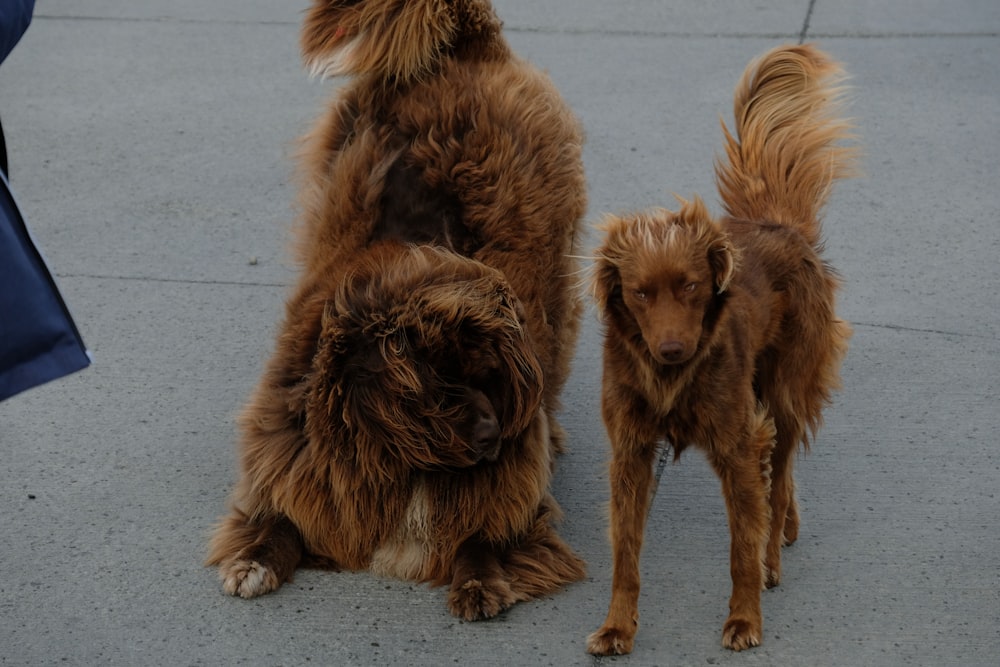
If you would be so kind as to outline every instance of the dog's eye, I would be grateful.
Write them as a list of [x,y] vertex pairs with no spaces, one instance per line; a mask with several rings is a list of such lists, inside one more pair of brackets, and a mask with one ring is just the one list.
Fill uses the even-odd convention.
[[698,283],[694,282],[693,282],[686,284],[683,288],[685,292],[689,293],[693,292],[697,289],[698,285]]
[[635,289],[637,290],[633,290],[633,294],[636,299],[640,301],[646,301],[647,297],[646,292],[640,289]]

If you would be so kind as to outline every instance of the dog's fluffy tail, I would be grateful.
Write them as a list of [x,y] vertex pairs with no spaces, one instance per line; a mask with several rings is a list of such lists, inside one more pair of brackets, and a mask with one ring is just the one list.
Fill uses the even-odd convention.
[[507,48],[501,37],[501,24],[488,0],[360,0],[352,2],[341,0],[314,0],[306,14],[301,35],[301,48],[306,65],[314,75],[324,77],[373,73],[385,80],[407,81],[432,71],[443,56],[461,49],[477,51],[482,58],[505,53]]
[[820,242],[819,214],[828,197],[833,181],[850,175],[854,172],[855,149],[837,144],[851,137],[851,123],[841,117],[844,71],[820,49],[809,44],[777,47],[748,65],[736,88],[734,106],[736,137],[724,125],[726,161],[716,160],[716,179],[723,205],[728,214],[737,218],[768,221],[797,227],[812,244]]

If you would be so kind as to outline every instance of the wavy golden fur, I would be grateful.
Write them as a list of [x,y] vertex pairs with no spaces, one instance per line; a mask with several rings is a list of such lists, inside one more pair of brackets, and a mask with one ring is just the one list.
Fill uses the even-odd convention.
[[714,221],[701,200],[683,201],[679,211],[656,210],[627,216],[608,216],[594,268],[594,293],[606,326],[602,412],[612,447],[610,528],[614,569],[610,607],[604,624],[588,638],[588,651],[597,655],[630,653],[638,626],[639,554],[653,483],[653,461],[664,437],[678,456],[690,444],[703,449],[721,480],[730,525],[733,590],[722,644],[736,651],[758,645],[762,638],[761,589],[779,584],[781,546],[795,541],[800,524],[792,471],[792,455],[821,424],[822,410],[839,384],[838,368],[846,350],[851,328],[834,313],[837,274],[821,259],[819,215],[834,180],[851,174],[854,150],[837,144],[849,136],[849,124],[839,116],[842,69],[814,45],[778,47],[749,65],[737,87],[735,97],[736,137],[725,130],[727,160],[716,163],[716,176],[726,216]]
[[302,564],[357,570],[450,586],[448,604],[452,613],[469,620],[492,616],[516,602],[547,593],[584,576],[584,565],[552,528],[560,510],[548,491],[555,457],[564,435],[555,418],[579,327],[581,304],[573,288],[577,231],[586,206],[579,126],[548,78],[510,52],[490,4],[484,0],[316,1],[306,15],[302,35],[303,59],[318,74],[352,76],[303,140],[300,162],[300,220],[297,249],[303,271],[286,307],[273,356],[239,421],[241,476],[232,498],[233,509],[212,535],[208,563],[219,565],[225,591],[248,598],[277,589]]

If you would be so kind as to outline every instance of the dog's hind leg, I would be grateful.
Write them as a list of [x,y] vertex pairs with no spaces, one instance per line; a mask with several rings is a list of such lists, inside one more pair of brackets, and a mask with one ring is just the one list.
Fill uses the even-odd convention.
[[[795,482],[790,474],[790,500],[786,514],[786,518],[784,528],[782,532],[783,538],[783,546],[790,546],[798,540],[800,521],[800,517]],[[791,469],[791,464],[788,468]]]
[[286,516],[274,515],[255,520],[235,508],[218,527],[212,541],[208,564],[218,564],[224,591],[230,595],[251,598],[273,591],[291,579],[304,554],[303,540],[298,530]]
[[597,655],[627,654],[631,652],[638,625],[638,601],[640,586],[639,559],[645,524],[650,505],[653,475],[653,463],[657,450],[656,441],[632,445],[622,442],[613,442],[613,454],[609,472],[611,487],[610,520],[610,535],[613,559],[612,594],[608,612],[604,624],[587,638],[587,652]]
[[502,565],[513,592],[519,600],[526,600],[553,592],[563,585],[582,579],[586,573],[585,564],[556,533],[553,522],[559,518],[560,512],[554,499],[549,496],[542,501],[533,524],[526,535],[521,536],[504,554]]
[[771,486],[770,501],[771,517],[769,537],[764,560],[765,570],[765,587],[771,588],[779,585],[781,577],[781,548],[792,543],[798,538],[799,518],[793,473],[794,454],[802,437],[804,427],[794,420],[776,416],[777,437],[771,460]]
[[565,453],[567,436],[566,432],[558,420],[554,410],[549,411],[550,446],[553,455],[551,465],[552,469],[555,470],[556,456]]
[[769,521],[768,488],[770,480],[768,461],[774,446],[775,430],[773,422],[759,405],[749,425],[745,442],[727,452],[723,452],[717,447],[709,458],[720,478],[727,509],[731,537],[730,562],[733,587],[730,603],[730,613],[723,627],[723,646],[737,651],[760,645],[762,638],[762,616],[760,599],[764,581],[763,560],[768,537]]
[[467,620],[490,618],[517,602],[529,600],[556,590],[562,585],[581,579],[585,574],[585,565],[555,532],[551,522],[559,514],[553,499],[548,498],[542,502],[532,527],[512,545],[492,545],[476,538],[468,540],[457,551],[449,599],[449,607],[452,613]]

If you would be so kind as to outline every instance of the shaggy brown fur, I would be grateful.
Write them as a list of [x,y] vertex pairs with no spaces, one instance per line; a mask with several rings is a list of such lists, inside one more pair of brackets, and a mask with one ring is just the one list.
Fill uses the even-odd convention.
[[493,616],[515,602],[548,593],[584,575],[584,565],[552,529],[560,510],[548,492],[554,453],[561,448],[562,431],[554,418],[576,340],[581,306],[573,288],[575,239],[586,204],[579,126],[547,78],[511,53],[500,32],[500,24],[487,0],[316,1],[306,16],[302,37],[303,56],[316,73],[353,76],[304,140],[301,161],[300,280],[289,300],[272,359],[241,418],[241,478],[233,494],[233,512],[215,529],[208,562],[219,565],[226,592],[248,598],[275,590],[304,562],[450,586],[449,609],[468,620]]
[[841,69],[817,48],[807,45],[774,49],[749,66],[735,90],[736,139],[725,131],[728,161],[716,164],[716,175],[727,216],[714,222],[700,200],[682,203],[679,213],[658,210],[626,217],[609,216],[595,266],[594,290],[605,322],[603,415],[612,445],[610,528],[613,553],[612,599],[605,624],[588,638],[588,651],[597,655],[630,653],[638,623],[639,555],[654,477],[652,467],[659,443],[665,436],[678,456],[690,444],[702,448],[721,479],[730,525],[733,591],[721,641],[735,651],[758,645],[762,637],[760,590],[780,582],[780,547],[796,540],[799,524],[792,472],[792,455],[820,425],[822,409],[839,383],[838,371],[851,328],[834,314],[834,296],[839,280],[821,258],[819,214],[833,181],[849,174],[853,152],[835,144],[847,135],[847,123],[836,116]]

